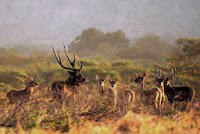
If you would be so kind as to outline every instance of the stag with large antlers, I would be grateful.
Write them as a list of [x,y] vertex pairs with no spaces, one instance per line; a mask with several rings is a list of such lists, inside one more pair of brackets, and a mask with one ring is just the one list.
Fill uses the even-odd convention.
[[27,77],[23,75],[19,75],[22,77],[26,79],[27,79],[27,84],[25,89],[23,90],[18,91],[16,90],[12,90],[7,93],[7,97],[8,99],[10,104],[12,104],[23,101],[28,100],[29,100],[30,97],[33,91],[33,88],[38,86],[38,82],[37,84],[33,79],[34,78],[27,78]]
[[52,46],[55,57],[60,66],[64,69],[68,70],[69,75],[70,75],[68,79],[65,81],[54,81],[51,86],[51,90],[53,95],[53,98],[55,98],[61,101],[61,105],[62,103],[62,95],[64,92],[68,95],[67,96],[73,95],[74,100],[77,92],[76,87],[80,85],[81,82],[85,82],[86,80],[86,78],[79,72],[81,71],[83,66],[83,62],[82,61],[80,62],[81,64],[80,68],[78,70],[75,66],[76,60],[75,51],[74,53],[74,57],[73,61],[71,61],[67,53],[67,51],[65,46],[63,43],[64,49],[64,50],[66,57],[68,60],[71,66],[72,67],[67,67],[62,64],[62,60],[59,54],[59,50],[56,55],[56,53],[54,47]]
[[176,67],[174,70],[173,68],[169,76],[167,77],[166,78],[162,83],[162,87],[167,96],[168,99],[170,103],[173,103],[173,101],[182,101],[191,102],[193,100],[195,93],[194,89],[191,88],[187,86],[178,86],[180,87],[171,86],[170,82],[172,79],[176,71]]
[[143,76],[140,76],[139,73],[136,73],[136,79],[134,81],[137,85],[137,82],[140,86],[140,89],[139,87],[141,102],[145,105],[151,105],[153,104],[157,110],[159,108],[161,110],[162,93],[162,91],[157,87],[156,87],[149,89],[145,89],[145,83],[146,77],[146,73],[143,74]]

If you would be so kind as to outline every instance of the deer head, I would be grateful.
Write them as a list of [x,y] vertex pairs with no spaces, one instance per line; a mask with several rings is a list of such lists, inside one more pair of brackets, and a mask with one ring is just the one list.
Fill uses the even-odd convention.
[[67,70],[69,70],[68,72],[70,76],[67,81],[69,83],[72,85],[80,86],[78,85],[82,82],[85,82],[87,79],[79,72],[81,71],[83,66],[83,62],[82,61],[80,62],[81,64],[80,68],[78,70],[75,66],[76,59],[75,52],[74,53],[74,57],[73,61],[71,61],[67,53],[67,51],[65,46],[63,43],[64,50],[66,57],[68,60],[71,66],[72,67],[66,67],[62,64],[62,60],[59,54],[59,51],[57,51],[57,55],[54,48],[53,46],[52,46],[55,57],[57,61],[61,67]]
[[20,77],[24,78],[28,81],[26,81],[26,86],[29,87],[38,87],[39,85],[37,82],[36,83],[32,77],[27,77],[24,75],[20,75]]
[[107,75],[104,79],[100,76],[97,74],[96,73],[97,87],[98,85],[99,94],[102,95],[104,94],[105,88],[105,84],[109,79],[109,75]]
[[109,82],[112,88],[116,88],[117,84],[119,80],[119,78],[115,79],[117,80],[111,80],[113,79],[109,78]]
[[166,84],[164,85],[170,86],[170,82],[173,78],[176,72],[176,68],[173,69],[172,67],[170,74],[169,72],[169,77],[168,75],[164,81]]
[[136,79],[134,81],[137,85],[137,83],[140,84],[146,79],[146,73],[143,74],[143,76],[140,76],[138,72],[136,74]]
[[161,86],[161,83],[166,79],[165,72],[160,69],[156,68],[157,75],[156,73],[154,76],[154,78],[158,85],[159,86]]

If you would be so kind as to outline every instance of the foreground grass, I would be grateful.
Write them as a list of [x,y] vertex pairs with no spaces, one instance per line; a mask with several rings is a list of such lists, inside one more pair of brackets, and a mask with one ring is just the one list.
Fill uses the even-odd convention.
[[[177,114],[173,117],[162,116],[162,117],[158,116],[154,116],[145,114],[140,114],[129,112],[123,117],[119,118],[117,121],[111,120],[105,120],[102,122],[98,122],[98,123],[90,121],[85,121],[83,125],[79,127],[73,126],[71,126],[69,133],[85,134],[86,133],[97,134],[118,133],[139,133],[144,134],[149,133],[151,134],[162,133],[183,133],[198,134],[200,130],[200,118],[196,116],[194,111],[190,111],[189,113],[179,113]],[[33,134],[50,133],[61,133],[61,131],[54,131],[51,129],[42,129],[38,127],[28,130],[23,130],[19,123],[16,128],[17,129],[0,128],[0,132],[3,134],[8,132],[11,133],[29,133]]]
[[[144,134],[148,133],[152,134],[161,133],[188,133],[197,134],[200,129],[200,107],[198,101],[192,104],[187,105],[183,103],[179,103],[174,107],[166,103],[165,107],[162,113],[158,113],[154,108],[150,107],[143,107],[139,100],[141,99],[138,94],[133,106],[129,106],[126,114],[124,116],[119,110],[113,111],[106,98],[100,97],[96,88],[96,85],[86,85],[81,87],[79,92],[75,101],[71,101],[70,98],[65,98],[65,102],[61,108],[60,104],[54,100],[52,100],[48,92],[44,89],[39,89],[33,94],[30,102],[24,102],[21,106],[15,105],[6,107],[3,105],[0,106],[1,113],[0,114],[0,124],[4,123],[8,127],[1,127],[0,130],[1,133],[29,133],[33,134],[50,133],[78,133],[82,134],[89,133],[95,134],[110,133],[139,133]],[[101,111],[102,112],[94,113],[97,111]],[[86,113],[93,113],[91,114],[84,114]],[[135,92],[137,93],[137,89]],[[0,98],[4,98],[3,96]]]

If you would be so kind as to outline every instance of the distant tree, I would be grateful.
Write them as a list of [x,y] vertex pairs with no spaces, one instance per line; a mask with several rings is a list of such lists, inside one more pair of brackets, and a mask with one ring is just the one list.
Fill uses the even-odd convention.
[[0,47],[0,53],[1,55],[4,54],[8,53],[8,50],[2,47]]
[[110,46],[116,48],[114,49],[118,48],[116,49],[122,48],[126,48],[128,47],[130,42],[128,38],[127,39],[125,34],[122,30],[118,30],[118,31],[110,33],[110,32],[105,34],[105,43],[106,41],[109,45],[110,43]]
[[176,45],[174,49],[167,57],[167,64],[172,68],[177,68],[179,74],[186,76],[187,78],[190,77],[194,82],[198,82],[195,84],[199,85],[200,75],[200,38],[193,38],[183,37],[185,38],[180,38],[176,40],[177,45]]
[[148,33],[150,34],[146,34],[142,36],[142,37],[135,40],[134,45],[137,48],[142,50],[147,53],[150,53],[156,56],[156,55],[159,56],[165,56],[170,50],[172,46],[167,42],[163,40],[158,36],[156,34]]
[[130,60],[137,59],[146,59],[154,61],[156,61],[160,62],[164,57],[169,52],[172,47],[168,42],[164,41],[158,36],[154,34],[146,34],[142,36],[142,37],[135,40],[130,47],[125,48],[121,49],[118,50],[116,54],[119,57],[117,58],[128,59],[132,59]]
[[[129,45],[129,40],[130,39],[126,38],[125,33],[121,30],[119,30],[115,32],[106,33],[106,34],[94,28],[90,28],[85,30],[84,30],[81,35],[76,37],[74,41],[72,41],[68,47],[68,51],[73,52],[71,51],[76,51],[77,54],[83,56],[90,56],[100,54],[104,56],[109,56],[105,54],[109,53],[110,54],[113,53],[118,49],[126,47],[130,46]],[[108,50],[109,49],[111,50]]]
[[195,67],[200,67],[200,38],[190,38],[186,37],[184,38],[180,38],[176,40],[177,45],[175,47],[173,51],[173,52],[170,53],[167,58],[168,64],[173,67],[177,67],[181,70],[184,70],[185,73],[191,74],[196,74],[198,72],[199,74],[199,71],[195,70]]
[[74,41],[72,41],[68,47],[68,50],[72,52],[73,51],[77,51],[75,52],[82,56],[87,55],[88,55],[92,54],[101,43],[103,40],[104,33],[94,28],[90,28],[85,30],[84,30],[81,35],[76,37]]

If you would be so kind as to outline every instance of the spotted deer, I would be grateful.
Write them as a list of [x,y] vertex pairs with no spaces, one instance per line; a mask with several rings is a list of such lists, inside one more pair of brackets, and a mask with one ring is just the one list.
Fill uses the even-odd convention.
[[[111,79],[110,78],[108,74],[105,78],[104,80],[101,76],[100,77],[97,73],[96,75],[97,85],[99,93],[102,97],[107,97],[110,102],[111,100],[111,103],[113,107],[114,110],[116,108],[117,98],[117,84],[118,80],[114,81]],[[107,86],[109,85],[105,86],[107,82],[109,82],[111,86],[109,87]]]
[[193,99],[195,94],[195,90],[187,86],[171,86],[170,82],[173,78],[175,74],[176,70],[176,69],[177,68],[173,69],[172,70],[170,73],[161,84],[164,91],[167,96],[168,99],[171,104],[175,101],[180,101],[178,102],[182,101],[191,102]]
[[154,78],[157,84],[157,86],[162,92],[161,109],[162,108],[164,107],[165,99],[165,94],[164,90],[161,85],[162,83],[165,79],[165,72],[160,69],[156,68],[156,73],[158,73],[154,75]]
[[68,60],[71,66],[72,67],[67,67],[62,64],[62,60],[59,54],[59,50],[56,54],[54,47],[52,45],[54,55],[55,55],[56,60],[60,66],[64,69],[68,70],[69,76],[67,80],[63,81],[54,81],[51,86],[51,90],[53,97],[60,101],[62,105],[62,101],[63,93],[67,93],[66,94],[68,97],[72,95],[73,95],[74,100],[75,99],[77,92],[76,86],[77,87],[81,85],[79,84],[88,80],[81,74],[82,66],[83,68],[83,63],[82,61],[80,62],[81,64],[80,68],[78,70],[75,66],[76,60],[76,56],[74,51],[74,57],[73,61],[71,61],[67,53],[67,51],[65,46],[63,43],[64,50],[66,57]]
[[[98,85],[99,94],[102,96],[106,96],[111,99],[112,99],[113,103],[113,107],[115,110],[117,102],[117,101],[119,98],[117,86],[118,82],[119,84],[119,79],[117,78],[116,80],[112,80],[109,76],[108,74],[105,78],[106,79],[104,79],[97,74],[96,73],[97,87]],[[133,91],[129,89],[124,89],[126,90],[123,90],[120,98],[123,102],[123,104],[127,105],[128,103],[132,103],[134,101],[135,97],[135,95]],[[107,82],[111,85],[109,87],[105,87],[106,82]]]
[[146,77],[146,73],[143,74],[143,76],[140,76],[139,73],[136,73],[136,79],[134,81],[135,83],[140,85],[139,89],[141,102],[145,105],[155,105],[153,106],[157,109],[160,109],[161,111],[161,104],[162,96],[162,92],[159,88],[155,87],[150,89],[145,89],[145,83]]
[[8,99],[10,104],[12,104],[20,102],[29,100],[30,97],[33,91],[34,86],[35,87],[38,87],[39,84],[34,81],[33,78],[27,78],[27,77],[23,75],[19,75],[22,77],[27,79],[26,86],[27,87],[23,90],[18,91],[16,90],[12,90],[7,93],[7,99]]

